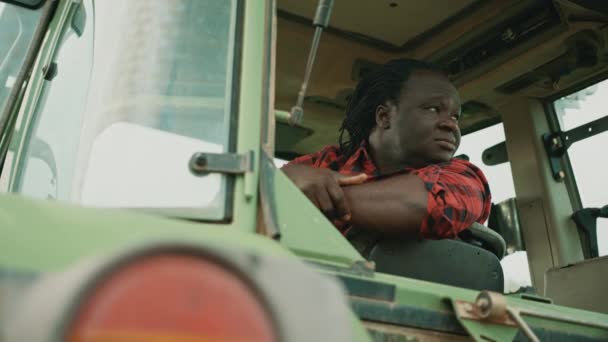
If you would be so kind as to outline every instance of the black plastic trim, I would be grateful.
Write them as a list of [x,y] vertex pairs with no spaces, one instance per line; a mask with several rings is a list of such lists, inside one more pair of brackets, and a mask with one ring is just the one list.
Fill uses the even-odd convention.
[[396,290],[396,286],[392,284],[382,283],[361,279],[338,275],[337,277],[342,283],[350,296],[362,297],[362,298],[386,301],[391,302],[395,301]]
[[374,301],[351,297],[350,300],[351,307],[355,313],[360,319],[364,320],[398,325],[444,332],[462,335],[468,335],[454,313],[450,311],[441,312],[443,311],[424,309],[407,305],[402,305],[378,301]]
[[0,0],[0,2],[3,2],[25,8],[33,10],[35,10],[39,9],[44,6],[44,5],[47,0],[37,0],[29,1],[25,1],[33,3],[31,4],[27,4],[23,3],[23,0]]

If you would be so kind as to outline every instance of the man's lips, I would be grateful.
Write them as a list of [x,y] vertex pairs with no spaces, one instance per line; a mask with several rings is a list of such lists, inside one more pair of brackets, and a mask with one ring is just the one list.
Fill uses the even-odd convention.
[[447,139],[435,139],[439,146],[447,150],[452,151],[452,152],[456,150],[456,145],[455,141]]

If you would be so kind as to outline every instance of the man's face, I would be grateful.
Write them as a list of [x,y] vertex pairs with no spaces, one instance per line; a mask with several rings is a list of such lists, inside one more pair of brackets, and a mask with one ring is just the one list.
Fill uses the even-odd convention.
[[429,164],[444,162],[451,159],[459,146],[461,137],[458,122],[461,112],[461,105],[458,91],[445,76],[431,71],[418,70],[413,72],[403,88],[400,97],[398,106],[390,105],[390,129],[385,132],[387,145],[383,148],[389,148],[394,159],[400,163],[414,167],[421,167]]

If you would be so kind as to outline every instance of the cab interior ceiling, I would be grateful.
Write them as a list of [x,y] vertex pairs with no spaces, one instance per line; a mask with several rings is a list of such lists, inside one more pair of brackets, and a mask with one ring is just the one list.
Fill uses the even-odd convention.
[[[317,150],[326,145],[337,143],[337,132],[342,121],[347,100],[358,80],[377,65],[395,58],[406,57],[427,60],[443,68],[459,90],[463,105],[461,128],[464,134],[501,122],[501,108],[513,97],[546,98],[608,71],[608,1],[566,0],[436,0],[417,1],[398,0],[335,0],[329,27],[323,34],[304,104],[304,118],[300,127],[292,127],[282,122],[277,123],[276,154],[288,158]],[[278,0],[276,89],[275,108],[287,111],[295,104],[302,80],[314,29],[311,24],[318,0]]]

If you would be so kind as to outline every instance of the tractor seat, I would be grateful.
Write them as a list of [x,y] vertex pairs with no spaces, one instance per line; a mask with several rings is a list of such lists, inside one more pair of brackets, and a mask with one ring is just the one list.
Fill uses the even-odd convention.
[[506,244],[499,234],[480,224],[475,224],[460,234],[459,239],[446,239],[440,240],[381,238],[377,235],[364,231],[352,231],[346,236],[355,248],[359,250],[366,259],[375,262],[376,271],[385,273],[444,284],[477,290],[489,290],[503,293],[504,287],[504,277],[500,261],[506,250]]

